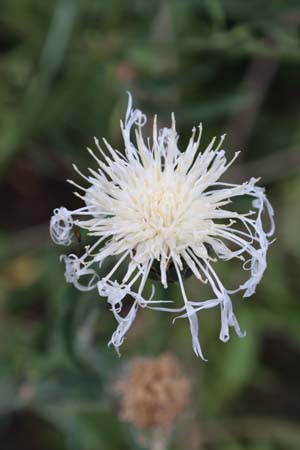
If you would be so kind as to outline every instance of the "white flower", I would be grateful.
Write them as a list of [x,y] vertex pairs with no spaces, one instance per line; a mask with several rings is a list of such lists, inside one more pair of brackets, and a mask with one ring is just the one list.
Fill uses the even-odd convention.
[[[186,150],[179,151],[174,115],[172,115],[172,127],[158,130],[154,117],[153,136],[145,141],[142,134],[142,128],[146,122],[146,117],[141,111],[132,109],[132,101],[130,93],[124,125],[121,121],[121,128],[124,141],[124,153],[113,149],[104,138],[105,151],[101,148],[99,142],[95,139],[98,155],[88,149],[98,166],[96,170],[90,169],[87,177],[74,167],[87,183],[87,187],[83,187],[70,180],[82,193],[76,193],[84,202],[86,206],[71,212],[64,208],[56,209],[50,223],[51,238],[58,244],[69,245],[72,240],[74,226],[87,230],[89,236],[95,236],[95,242],[90,246],[86,246],[82,256],[71,255],[62,257],[66,265],[66,280],[82,290],[97,288],[100,295],[107,298],[118,324],[110,342],[118,349],[141,306],[165,311],[180,312],[179,316],[188,318],[190,326],[194,351],[203,358],[198,336],[198,319],[197,314],[200,310],[219,306],[221,315],[220,339],[225,342],[229,339],[229,328],[233,327],[240,338],[244,335],[239,326],[233,311],[231,295],[242,290],[244,298],[252,295],[266,268],[266,256],[270,236],[274,233],[273,210],[267,199],[263,188],[256,186],[257,180],[253,178],[240,185],[218,181],[236,158],[238,153],[227,163],[225,151],[221,149],[225,135],[217,142],[215,137],[203,152],[198,151],[202,129],[201,124],[198,131],[194,128]],[[154,268],[157,268],[162,285],[166,288],[170,271],[174,272],[179,283],[183,302],[181,309],[155,305],[160,300],[153,300],[153,292],[149,299],[144,298],[143,293],[146,282]],[[234,291],[226,289],[216,273],[215,264],[216,260],[230,260],[235,257],[243,261],[243,268],[249,272],[249,278]],[[188,268],[201,283],[209,282],[214,296],[208,300],[192,300],[187,296],[184,285],[184,274]],[[244,195],[251,197],[254,211],[239,213],[225,207],[236,198]],[[101,279],[97,270],[107,257],[118,257],[113,268]],[[133,302],[127,316],[121,313],[125,296],[130,296]],[[126,266],[126,272],[120,284],[113,278],[120,266]],[[266,211],[270,222],[270,230],[266,232],[263,227],[262,216]],[[78,280],[82,277],[88,280],[85,284]]]

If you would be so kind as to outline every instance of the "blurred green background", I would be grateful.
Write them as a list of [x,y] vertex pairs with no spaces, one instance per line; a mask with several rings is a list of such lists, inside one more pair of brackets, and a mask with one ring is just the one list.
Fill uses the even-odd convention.
[[[193,403],[186,417],[179,422],[170,448],[174,450],[299,450],[300,446],[300,225],[300,34],[300,1],[284,0],[265,1],[257,0],[176,0],[167,2],[154,0],[52,0],[0,0],[0,189],[1,200],[0,253],[0,448],[4,450],[58,450],[141,449],[129,427],[119,422],[117,405],[111,393],[111,385],[123,366],[133,355],[158,355],[168,350],[178,356],[194,383]],[[93,145],[92,138],[104,136],[122,150],[119,122],[126,109],[126,89],[133,93],[135,105],[151,116],[157,111],[162,124],[170,124],[170,111],[175,111],[182,147],[187,141],[192,127],[202,121],[204,125],[204,143],[216,134],[228,133],[225,147],[230,157],[237,150],[244,150],[226,178],[239,181],[260,175],[276,212],[277,240],[270,248],[266,274],[251,301],[235,297],[234,306],[242,328],[247,330],[247,338],[240,339],[233,335],[226,345],[219,341],[219,311],[207,311],[200,316],[201,340],[208,363],[196,358],[192,351],[188,322],[178,320],[173,327],[170,314],[147,311],[140,312],[123,346],[121,360],[107,344],[116,324],[105,302],[96,292],[81,293],[65,282],[59,255],[65,251],[51,243],[48,234],[49,218],[54,207],[64,205],[71,209],[79,204],[65,178],[77,179],[70,163],[75,162],[83,170],[93,164],[84,147]],[[238,280],[242,271],[220,263],[219,274],[222,279]],[[197,298],[207,296],[206,289],[190,278],[187,282],[189,292]],[[174,284],[169,291],[174,296],[180,295]]]

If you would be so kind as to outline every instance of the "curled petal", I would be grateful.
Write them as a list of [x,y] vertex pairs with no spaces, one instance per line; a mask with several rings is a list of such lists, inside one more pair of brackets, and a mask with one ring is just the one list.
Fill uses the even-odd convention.
[[[118,325],[110,340],[109,344],[114,346],[119,355],[119,348],[122,344],[126,334],[135,319],[138,307],[146,307],[150,304],[156,303],[157,302],[152,300],[154,293],[154,287],[152,287],[151,297],[148,300],[144,298],[139,294],[131,290],[130,286],[126,284],[119,284],[118,282],[105,279],[101,279],[97,284],[99,295],[103,297],[107,297],[107,301],[111,306],[111,310],[118,323]],[[127,315],[122,314],[123,310],[123,302],[126,296],[129,296],[133,301],[133,302]]]
[[52,239],[55,243],[59,245],[63,245],[67,246],[71,244],[72,240],[72,230],[74,223],[71,213],[64,207],[54,209],[50,222],[50,235]]
[[[95,270],[82,265],[81,261],[74,253],[69,255],[61,255],[60,260],[65,263],[65,278],[67,282],[72,284],[79,290],[83,291],[87,291],[91,290],[95,288],[99,279],[99,277]],[[83,277],[86,276],[87,280],[86,284],[79,283],[79,278]]]
[[229,327],[233,327],[235,329],[236,333],[239,337],[245,337],[246,333],[241,330],[237,320],[233,312],[232,303],[230,298],[226,292],[223,292],[223,297],[221,303],[220,301],[221,307],[221,324],[220,337],[219,335],[221,341],[226,342],[229,340]]

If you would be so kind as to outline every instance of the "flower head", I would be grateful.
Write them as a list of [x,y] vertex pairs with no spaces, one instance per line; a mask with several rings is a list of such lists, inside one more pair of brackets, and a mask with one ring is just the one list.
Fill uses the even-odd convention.
[[[200,310],[219,306],[221,315],[220,339],[225,342],[229,339],[229,328],[233,327],[240,338],[244,336],[234,315],[231,294],[242,290],[244,298],[252,295],[266,268],[266,255],[270,237],[274,231],[273,210],[265,194],[264,188],[256,186],[258,180],[253,178],[241,185],[223,182],[220,178],[237,157],[238,151],[228,163],[222,146],[225,134],[217,142],[215,137],[203,152],[199,151],[202,127],[194,128],[185,152],[179,149],[174,114],[171,128],[164,128],[158,131],[155,116],[152,139],[144,139],[142,129],[146,122],[146,116],[139,110],[132,108],[132,99],[130,95],[124,124],[121,120],[121,127],[124,143],[124,153],[115,149],[103,138],[104,150],[96,138],[97,153],[88,150],[98,166],[96,170],[90,169],[87,176],[74,167],[86,182],[86,187],[68,180],[81,191],[75,194],[83,200],[84,206],[74,211],[69,211],[63,207],[56,209],[50,223],[50,234],[56,244],[69,245],[72,240],[72,230],[74,226],[85,229],[96,241],[86,248],[81,258],[73,254],[62,257],[66,266],[66,280],[82,290],[97,289],[101,298],[105,296],[119,325],[110,341],[118,350],[140,307],[144,307],[180,313],[179,317],[189,319],[194,352],[203,358],[198,335],[198,319],[197,314]],[[166,288],[171,279],[168,275],[172,269],[179,284],[183,300],[181,308],[172,308],[168,305],[156,306],[159,301],[154,299],[154,291],[149,299],[143,295],[146,282],[155,267],[162,285]],[[215,269],[215,261],[220,260],[230,260],[234,258],[241,260],[249,275],[248,279],[235,290],[227,290],[220,280]],[[202,283],[209,282],[213,294],[211,299],[194,301],[187,297],[184,285],[184,274],[188,270]],[[237,197],[245,195],[252,199],[253,210],[240,213],[226,207]],[[109,272],[100,277],[99,268],[108,257],[117,257],[115,264]],[[124,299],[129,295],[134,300],[126,317],[121,312]],[[114,279],[117,269],[122,265],[126,265],[126,271],[121,283]],[[269,216],[270,228],[267,232],[263,227],[262,217],[265,212]]]

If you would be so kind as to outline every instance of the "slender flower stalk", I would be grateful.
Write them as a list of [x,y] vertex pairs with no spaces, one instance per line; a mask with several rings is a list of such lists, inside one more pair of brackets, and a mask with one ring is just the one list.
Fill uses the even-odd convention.
[[[266,256],[271,237],[274,232],[273,210],[262,187],[256,185],[258,179],[252,178],[241,185],[220,181],[222,176],[237,157],[238,151],[229,163],[222,147],[225,135],[218,140],[214,137],[204,151],[199,151],[203,125],[192,129],[192,135],[184,152],[178,149],[178,137],[173,113],[171,128],[157,129],[156,116],[154,120],[152,139],[144,139],[142,131],[147,119],[141,111],[132,107],[132,99],[129,93],[129,99],[124,124],[121,120],[121,129],[124,142],[124,153],[115,149],[103,138],[104,149],[95,138],[96,152],[88,149],[97,166],[96,170],[88,168],[89,174],[84,176],[74,164],[74,169],[83,178],[86,187],[69,180],[79,191],[74,193],[84,201],[84,206],[72,212],[63,207],[56,209],[50,223],[50,234],[55,243],[68,246],[73,240],[73,226],[79,227],[95,238],[93,245],[86,246],[81,257],[72,254],[60,256],[66,267],[65,276],[67,281],[82,291],[97,289],[100,297],[106,297],[118,325],[109,342],[118,350],[140,307],[179,313],[178,318],[188,318],[194,352],[204,359],[198,336],[198,311],[218,306],[221,316],[220,339],[225,342],[229,340],[229,328],[233,327],[239,337],[244,337],[233,311],[231,295],[241,291],[246,298],[253,294],[266,268]],[[154,289],[149,299],[142,292],[155,266],[164,289],[168,287],[171,269],[175,274],[182,294],[182,307],[173,309],[169,304],[156,306],[163,301],[154,298]],[[217,260],[228,260],[241,259],[243,269],[249,274],[248,279],[234,290],[226,289],[218,276],[215,268]],[[190,300],[184,286],[184,275],[187,269],[202,283],[210,283],[213,296],[207,300]],[[241,195],[252,199],[253,210],[240,213],[226,207]],[[99,269],[103,261],[111,257],[117,257],[114,267],[104,276],[99,276]],[[125,318],[122,310],[123,302],[127,295],[134,300]],[[114,278],[120,266],[127,267],[121,283]],[[269,217],[270,227],[266,232],[262,224],[264,214]]]

